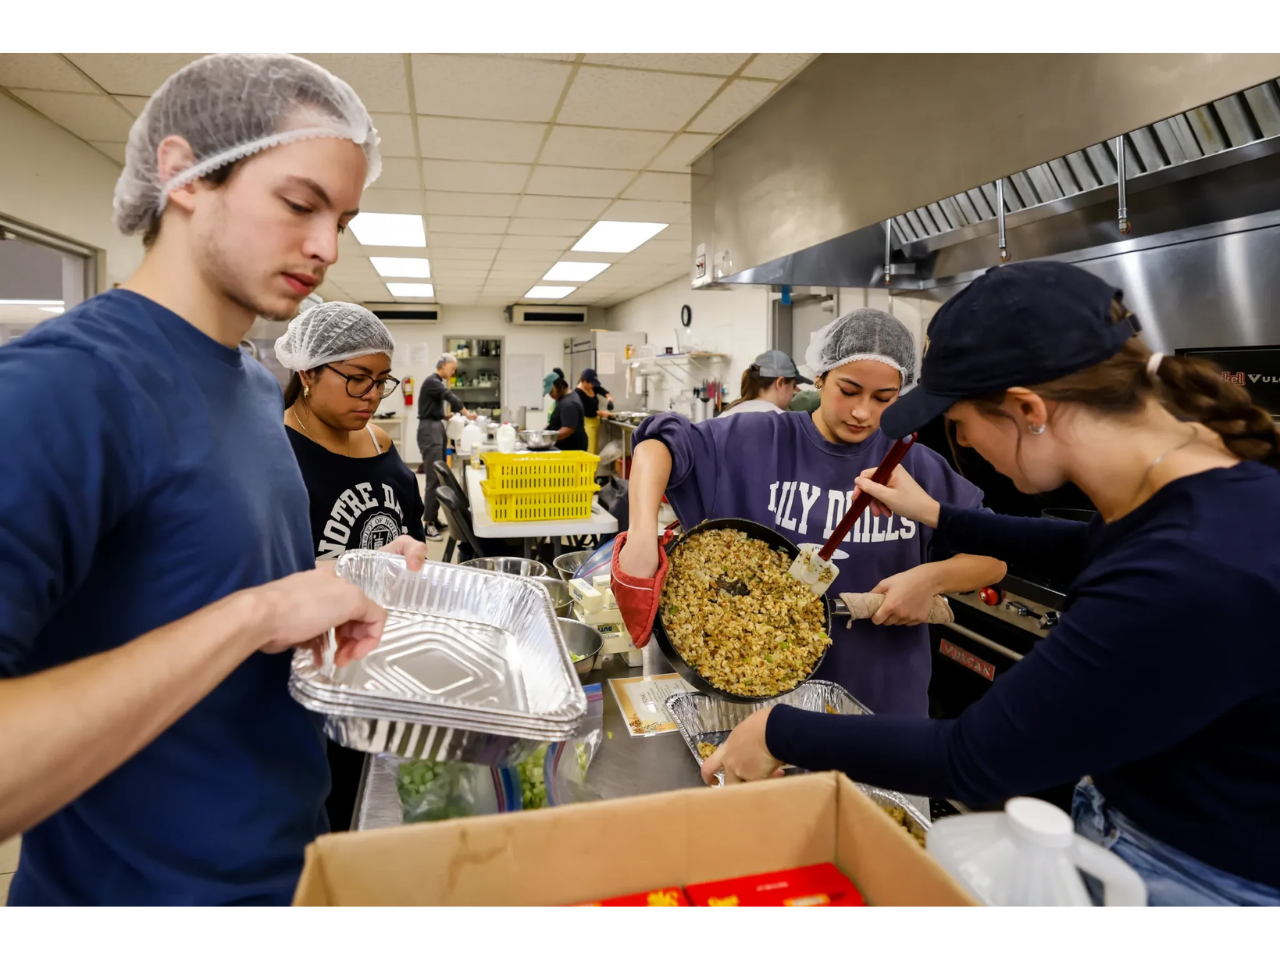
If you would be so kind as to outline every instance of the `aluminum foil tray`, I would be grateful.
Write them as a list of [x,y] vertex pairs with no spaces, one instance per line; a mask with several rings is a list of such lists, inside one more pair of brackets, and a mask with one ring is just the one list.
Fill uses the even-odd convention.
[[394,755],[400,758],[463,762],[493,767],[510,767],[527,758],[548,741],[440,726],[363,718],[326,715],[324,723],[325,734],[340,745],[369,753]]
[[[810,679],[792,691],[774,699],[756,703],[732,703],[698,692],[686,692],[672,695],[665,702],[666,709],[697,762],[702,762],[697,746],[699,741],[719,746],[736,726],[754,712],[768,706],[783,704],[811,711],[858,715],[872,712],[836,683]],[[787,767],[789,773],[796,768]],[[718,779],[723,783],[722,773]]]
[[351,732],[358,725],[335,720],[382,721],[541,742],[571,737],[586,714],[586,701],[545,589],[529,579],[429,561],[420,572],[409,572],[400,556],[372,551],[350,551],[338,559],[336,573],[361,587],[371,599],[388,609],[388,623],[380,646],[365,659],[340,668],[329,678],[306,649],[295,653],[289,690],[301,704],[351,728],[334,738],[374,742],[375,734]]
[[[895,792],[858,783],[859,788],[881,807],[889,811],[900,808],[904,815],[904,828],[920,841],[924,841],[931,826],[929,815],[921,810],[918,798],[911,797]],[[924,807],[927,809],[927,800]]]

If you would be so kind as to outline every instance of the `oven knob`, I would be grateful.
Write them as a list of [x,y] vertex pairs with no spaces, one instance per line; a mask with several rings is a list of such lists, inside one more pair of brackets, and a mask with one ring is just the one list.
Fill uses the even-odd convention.
[[1031,617],[1036,615],[1025,605],[1014,601],[1010,601],[1005,604],[1006,608],[1021,617]]
[[1040,619],[1040,628],[1046,630],[1050,629],[1056,626],[1058,622],[1058,614],[1054,611],[1047,611]]
[[993,587],[988,586],[984,588],[979,592],[979,596],[983,603],[989,606],[998,606],[1000,602],[1000,592]]

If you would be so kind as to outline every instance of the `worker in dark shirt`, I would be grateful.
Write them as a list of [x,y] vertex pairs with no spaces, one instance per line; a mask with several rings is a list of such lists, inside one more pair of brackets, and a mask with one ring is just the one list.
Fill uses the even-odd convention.
[[460,412],[474,420],[475,414],[467,410],[461,400],[449,389],[448,382],[457,372],[457,359],[453,354],[443,353],[437,361],[436,372],[425,379],[421,389],[417,440],[424,470],[424,534],[426,539],[436,541],[442,539],[438,523],[438,503],[437,492],[439,479],[432,465],[436,462],[444,460],[447,443],[446,404],[456,413]]
[[559,378],[553,383],[551,397],[556,402],[547,428],[558,431],[556,445],[560,450],[585,452],[588,448],[588,440],[585,428],[585,413],[581,399],[564,378]]
[[1203,360],[1154,353],[1135,336],[1140,324],[1122,305],[1122,292],[1079,267],[1043,260],[990,270],[943,306],[931,322],[920,386],[884,411],[882,429],[903,437],[943,413],[955,424],[957,443],[971,447],[1027,494],[1075,482],[1101,514],[1092,523],[1004,516],[937,503],[900,467],[884,487],[862,475],[856,486],[877,498],[873,511],[927,525],[951,548],[1024,563],[1054,561],[1073,580],[1058,623],[1025,659],[955,720],[823,715],[775,705],[750,716],[703,766],[704,778],[723,768],[729,781],[768,777],[784,762],[810,770],[840,769],[859,782],[983,806],[1079,778],[1073,810],[1077,831],[1125,859],[1144,878],[1152,905],[1280,905],[1280,663],[1274,627],[1280,592],[1280,437],[1268,413]]

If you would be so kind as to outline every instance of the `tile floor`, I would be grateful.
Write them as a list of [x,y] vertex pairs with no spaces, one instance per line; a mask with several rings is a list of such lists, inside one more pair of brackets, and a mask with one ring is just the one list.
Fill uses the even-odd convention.
[[[20,837],[0,843],[0,906],[4,906],[7,901],[7,894],[14,871],[16,871],[19,857]],[[443,558],[444,540],[437,542],[428,542],[428,558],[434,560],[439,560]],[[419,484],[421,489],[423,477],[419,476]]]

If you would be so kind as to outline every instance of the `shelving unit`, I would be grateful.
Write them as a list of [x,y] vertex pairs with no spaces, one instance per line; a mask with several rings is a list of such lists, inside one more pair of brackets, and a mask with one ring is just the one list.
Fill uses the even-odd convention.
[[[502,402],[503,350],[503,338],[478,338],[454,336],[444,336],[445,351],[458,357],[458,365],[454,383],[449,387],[470,409],[479,411],[500,410]],[[488,382],[483,384],[478,382],[481,376],[489,376]]]

